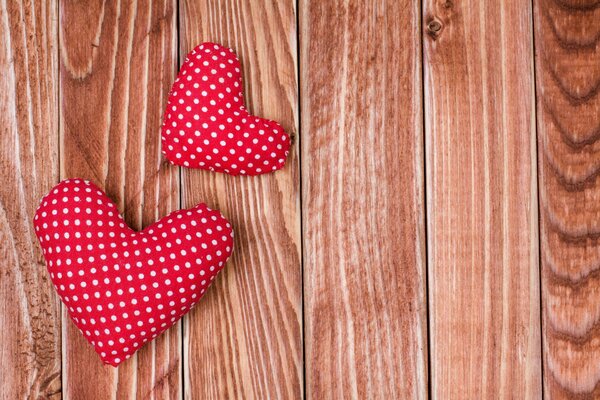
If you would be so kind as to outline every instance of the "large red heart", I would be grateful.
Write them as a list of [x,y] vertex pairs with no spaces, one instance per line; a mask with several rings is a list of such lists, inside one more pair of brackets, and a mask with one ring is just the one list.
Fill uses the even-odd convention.
[[177,165],[227,173],[233,175],[256,175],[277,170],[283,167],[290,148],[290,138],[278,123],[251,115],[245,108],[242,88],[241,65],[236,55],[231,49],[212,43],[203,43],[188,54],[170,93],[164,116],[162,131],[162,150],[167,159]]
[[34,218],[35,231],[41,245],[51,279],[71,318],[105,363],[115,366],[129,357],[144,344],[170,327],[196,304],[225,263],[232,251],[233,233],[229,222],[219,213],[202,204],[188,210],[176,211],[141,231],[137,232],[128,227],[119,214],[116,206],[104,193],[91,183],[78,179],[62,181],[43,198]]

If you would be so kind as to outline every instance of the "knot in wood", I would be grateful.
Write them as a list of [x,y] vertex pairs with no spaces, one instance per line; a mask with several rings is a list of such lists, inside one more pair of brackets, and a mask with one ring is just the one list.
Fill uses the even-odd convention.
[[437,39],[440,35],[442,31],[443,27],[442,22],[436,18],[431,18],[427,24],[427,32],[433,39]]

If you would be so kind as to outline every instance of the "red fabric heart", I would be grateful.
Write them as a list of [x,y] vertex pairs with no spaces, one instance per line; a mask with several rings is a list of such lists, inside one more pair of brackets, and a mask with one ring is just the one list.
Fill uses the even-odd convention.
[[116,206],[104,193],[91,183],[78,179],[62,181],[43,198],[34,218],[34,228],[42,249],[51,279],[72,320],[105,363],[115,366],[129,357],[144,344],[153,339],[171,326],[197,303],[231,254],[234,235],[229,222],[219,213],[202,204],[188,210],[176,211],[137,233],[126,225]]
[[241,65],[233,50],[213,43],[203,43],[188,54],[170,93],[164,116],[162,131],[162,152],[174,164],[187,167],[204,169],[236,175],[257,175],[277,170],[283,167],[290,148],[290,137],[278,123],[251,115],[245,108],[242,90]]

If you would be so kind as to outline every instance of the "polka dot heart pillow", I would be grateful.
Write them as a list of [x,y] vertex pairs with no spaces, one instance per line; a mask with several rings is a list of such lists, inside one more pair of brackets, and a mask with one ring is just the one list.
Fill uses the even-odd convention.
[[235,175],[257,175],[274,171],[283,168],[290,146],[290,137],[278,123],[251,115],[245,108],[242,89],[241,65],[236,55],[232,50],[213,43],[203,43],[188,54],[170,93],[164,116],[162,131],[162,150],[167,159],[174,164],[186,167],[203,169]]
[[233,233],[229,222],[219,213],[202,204],[191,209],[174,212],[138,233],[126,225],[113,202],[97,187],[86,181],[74,179],[61,182],[43,198],[34,218],[35,232],[41,245],[51,279],[72,320],[105,363],[115,366],[131,356],[135,351],[170,327],[197,303],[231,254]]

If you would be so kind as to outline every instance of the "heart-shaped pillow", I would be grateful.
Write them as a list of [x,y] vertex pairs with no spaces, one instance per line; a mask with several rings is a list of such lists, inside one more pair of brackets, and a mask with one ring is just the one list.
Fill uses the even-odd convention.
[[141,231],[137,232],[128,227],[118,212],[116,205],[104,193],[91,183],[78,179],[69,179],[61,182],[43,198],[34,218],[34,228],[44,254],[51,279],[72,320],[105,363],[115,366],[131,356],[135,351],[171,326],[194,306],[223,267],[232,250],[233,234],[230,224],[220,213],[201,204],[191,209],[176,211]]
[[164,116],[162,131],[162,152],[174,164],[192,168],[197,168],[237,175],[257,175],[277,170],[283,167],[290,148],[290,138],[281,126],[276,122],[250,115],[245,107],[242,89],[241,66],[236,54],[231,49],[212,43],[203,43],[188,54],[170,93]]

